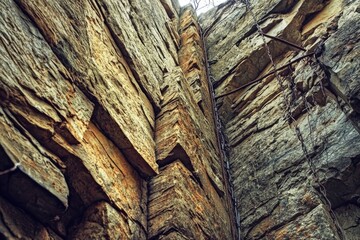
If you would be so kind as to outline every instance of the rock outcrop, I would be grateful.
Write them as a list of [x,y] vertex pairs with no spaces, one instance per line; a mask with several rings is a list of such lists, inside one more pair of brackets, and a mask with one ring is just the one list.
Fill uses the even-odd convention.
[[195,12],[191,7],[181,9],[176,1],[165,0],[147,1],[104,1],[86,0],[78,1],[6,0],[1,2],[1,31],[0,124],[1,128],[0,169],[0,238],[13,239],[131,239],[232,238],[232,220],[216,135],[209,86],[206,74],[204,50]]
[[[241,218],[241,239],[345,239],[357,239],[360,232],[359,218],[360,200],[360,184],[359,173],[360,169],[359,100],[360,79],[358,70],[360,66],[359,37],[359,1],[330,1],[249,1],[251,9],[241,2],[225,4],[199,17],[204,31],[213,83],[216,88],[216,95],[220,96],[240,87],[240,91],[217,99],[228,142],[231,175]],[[275,74],[271,74],[260,81],[246,87],[247,83],[263,76],[274,70],[274,65],[278,68],[311,52],[315,53],[282,69]],[[288,45],[260,34],[256,25],[256,20],[264,33],[296,44],[306,49],[305,53]],[[274,59],[272,64],[269,55]]]
[[[228,1],[198,18],[192,6],[180,7],[177,0],[70,0],[66,1],[44,0],[1,0],[0,49],[0,239],[240,239],[348,239],[356,239],[360,234],[360,105],[359,0],[314,0]],[[305,48],[305,52],[262,34],[258,27],[266,34],[287,40]],[[218,115],[222,119],[223,127],[218,125]],[[248,83],[259,78],[263,79],[253,84]],[[219,98],[214,99],[212,89]],[[274,69],[286,66],[271,74]],[[238,88],[234,93],[222,96]],[[227,145],[222,140],[225,134]]]

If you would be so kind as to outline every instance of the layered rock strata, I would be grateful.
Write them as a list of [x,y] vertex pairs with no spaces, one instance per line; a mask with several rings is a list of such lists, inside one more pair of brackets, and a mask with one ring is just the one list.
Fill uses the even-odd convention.
[[[202,46],[201,37],[195,14],[192,7],[183,9],[180,19],[180,44],[179,57],[180,67],[165,75],[162,90],[163,98],[161,110],[157,116],[155,137],[157,161],[160,167],[160,174],[154,177],[149,183],[149,239],[232,239],[232,221],[229,216],[229,207],[227,199],[226,188],[216,137],[209,89],[206,75],[204,54]],[[162,222],[169,223],[162,226]]]
[[[360,234],[360,139],[359,22],[359,0],[314,0],[228,1],[198,18],[191,7],[181,8],[176,0],[82,0],[78,1],[2,0],[1,5],[0,86],[0,239],[228,239],[357,239]],[[231,163],[224,172],[223,154],[219,143],[211,89],[219,96],[240,87],[235,93],[217,99],[216,104],[225,128],[227,157]],[[303,51],[261,34],[259,28],[266,34],[290,41],[302,47]],[[240,212],[240,237],[235,225]],[[229,190],[227,171],[233,181]],[[231,197],[237,201],[235,210],[232,206]],[[261,77],[257,84],[246,84]],[[285,65],[275,74],[268,73]]]
[[[243,88],[235,93],[218,99],[217,103],[220,108],[221,116],[225,124],[229,147],[230,168],[241,218],[241,239],[357,239],[360,232],[359,218],[360,200],[360,167],[359,102],[360,96],[359,59],[359,1],[250,1],[251,9],[240,1],[225,4],[200,17],[201,24],[204,29],[211,75],[218,96],[240,87],[275,70],[269,56],[273,58],[276,69],[311,52],[315,53],[265,78],[260,82]],[[256,26],[256,20],[264,33],[287,40],[305,48],[306,53],[276,40],[261,36]]]
[[209,88],[206,75],[204,53],[195,14],[191,8],[181,10],[177,2],[169,0],[143,1],[106,1],[84,0],[78,1],[6,0],[1,2],[1,23],[0,140],[0,238],[15,239],[226,239],[232,238],[231,217],[229,213],[225,182],[217,144]]

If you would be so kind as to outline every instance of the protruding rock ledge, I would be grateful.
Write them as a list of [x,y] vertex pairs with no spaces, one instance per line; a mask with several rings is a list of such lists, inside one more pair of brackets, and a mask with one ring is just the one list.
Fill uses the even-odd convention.
[[149,184],[149,189],[151,194],[149,198],[149,239],[171,239],[170,236],[175,236],[179,239],[231,239],[231,233],[228,216],[223,210],[223,208],[213,203],[207,196],[206,192],[200,187],[199,183],[194,177],[192,173],[178,160],[166,166],[161,170],[160,174],[152,179]]

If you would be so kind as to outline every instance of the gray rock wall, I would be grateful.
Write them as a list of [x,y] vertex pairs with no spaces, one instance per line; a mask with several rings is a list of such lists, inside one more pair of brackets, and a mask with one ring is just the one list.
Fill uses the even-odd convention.
[[239,1],[226,4],[200,17],[200,21],[205,33],[205,40],[213,83],[216,88],[216,95],[224,94],[268,73],[273,69],[264,40],[277,67],[283,66],[291,61],[311,52],[317,53],[303,59],[262,80],[235,93],[217,100],[223,121],[228,143],[231,174],[241,219],[241,239],[345,239],[357,239],[360,235],[359,215],[360,203],[360,171],[359,96],[360,80],[359,76],[360,56],[359,48],[360,28],[359,1],[305,1],[300,1],[250,1],[253,12],[262,30],[267,34],[285,39],[306,48],[306,53],[270,38],[263,38],[257,30],[254,19],[244,4]]

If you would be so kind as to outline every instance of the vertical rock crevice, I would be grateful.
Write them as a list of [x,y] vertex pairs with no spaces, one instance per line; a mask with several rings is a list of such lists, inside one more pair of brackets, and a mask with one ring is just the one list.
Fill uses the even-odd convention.
[[185,7],[180,11],[179,26],[180,45],[179,50],[179,60],[180,66],[165,75],[161,91],[164,98],[162,102],[161,110],[156,117],[156,127],[155,136],[157,161],[160,167],[160,174],[152,178],[149,182],[149,239],[232,239],[231,213],[228,208],[228,197],[220,158],[215,131],[210,92],[207,81],[205,60],[200,30],[194,10],[190,7]]
[[[287,40],[305,48],[307,52],[303,53],[273,38],[265,38],[275,65],[282,68],[274,75],[269,73],[274,70],[262,37],[247,7],[240,1],[228,1],[198,18],[191,6],[181,8],[176,0],[108,0],[54,1],[32,0],[5,0],[0,3],[2,9],[0,31],[0,76],[0,237],[7,239],[233,239],[344,239],[355,239],[359,234],[359,118],[359,25],[359,1],[336,0],[296,1],[277,0],[250,2],[262,30],[267,34]],[[213,87],[216,97],[239,87],[243,88],[214,102]],[[236,236],[236,224],[240,224],[241,236]],[[259,78],[263,79],[253,84],[248,83]],[[221,129],[217,113],[223,125]]]

